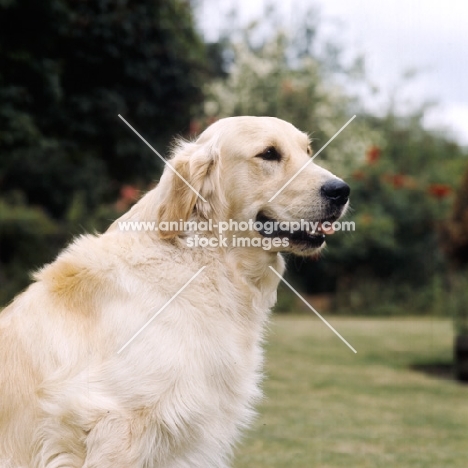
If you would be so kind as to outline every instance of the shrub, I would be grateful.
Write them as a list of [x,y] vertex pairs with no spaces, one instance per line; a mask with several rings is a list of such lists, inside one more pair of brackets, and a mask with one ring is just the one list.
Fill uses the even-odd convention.
[[41,209],[37,207],[29,207],[25,204],[20,195],[16,194],[15,200],[0,199],[0,243],[2,247],[0,251],[0,303],[4,303],[11,299],[17,292],[29,284],[30,280],[29,275],[31,271],[52,260],[59,248],[66,242],[68,235],[61,225],[54,221]]

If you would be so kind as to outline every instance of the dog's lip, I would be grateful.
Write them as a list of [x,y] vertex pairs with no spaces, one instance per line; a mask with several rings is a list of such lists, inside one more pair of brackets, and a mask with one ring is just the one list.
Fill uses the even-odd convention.
[[[326,235],[334,234],[333,228],[331,227],[324,229],[322,224],[326,222],[331,222],[335,220],[335,218],[328,218],[318,221],[309,221],[309,223],[317,223],[317,231],[311,232],[303,230],[299,230],[291,232],[290,230],[283,230],[279,228],[267,234],[262,228],[258,232],[264,237],[275,238],[280,237],[287,238],[294,243],[304,243],[311,247],[316,248],[320,247],[324,243]],[[279,222],[281,221],[267,215],[262,210],[256,215],[256,220],[262,223],[271,222]]]

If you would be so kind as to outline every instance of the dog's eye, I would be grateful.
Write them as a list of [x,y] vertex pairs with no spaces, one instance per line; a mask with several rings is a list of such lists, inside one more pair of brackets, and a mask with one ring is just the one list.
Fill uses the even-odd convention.
[[312,150],[310,146],[308,146],[307,149],[307,153],[310,157],[312,154]]
[[281,160],[281,156],[279,152],[273,147],[268,147],[261,153],[257,155],[259,157],[265,160],[272,161],[279,161]]

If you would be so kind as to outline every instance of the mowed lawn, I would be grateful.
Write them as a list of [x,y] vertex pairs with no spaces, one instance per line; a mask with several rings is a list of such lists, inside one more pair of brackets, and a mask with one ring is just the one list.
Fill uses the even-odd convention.
[[265,399],[259,407],[259,416],[236,453],[234,468],[272,468],[335,467],[358,468],[395,467],[468,468],[468,386],[422,371],[436,364],[447,364],[451,362],[453,333],[451,321],[447,320],[424,318],[391,319],[329,318],[330,323],[358,350],[356,355],[315,316],[275,316],[270,328],[266,350],[266,379],[264,383]]

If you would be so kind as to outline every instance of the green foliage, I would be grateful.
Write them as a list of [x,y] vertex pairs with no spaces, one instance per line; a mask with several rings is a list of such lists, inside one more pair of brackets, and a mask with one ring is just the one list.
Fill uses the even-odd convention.
[[[346,218],[355,222],[355,232],[339,232],[327,240],[329,245],[318,265],[307,263],[298,272],[312,278],[331,278],[328,283],[337,294],[336,308],[343,312],[364,313],[368,310],[381,315],[400,313],[449,313],[445,292],[448,286],[446,261],[440,249],[439,228],[446,221],[453,199],[453,193],[459,179],[460,170],[453,170],[465,164],[466,156],[462,149],[442,137],[435,137],[421,127],[392,129],[388,127],[388,117],[380,122],[382,134],[386,142],[382,149],[373,145],[367,152],[367,160],[358,165],[347,179],[351,186],[351,212]],[[309,280],[306,286],[313,291],[314,281]]]
[[89,211],[86,206],[84,192],[77,192],[64,219],[59,221],[47,214],[41,207],[27,205],[21,192],[13,192],[8,197],[0,198],[0,305],[8,302],[17,293],[28,285],[30,281],[30,274],[45,264],[53,260],[59,250],[75,236],[89,232],[98,231],[104,231],[112,221],[118,217],[119,212],[113,204],[106,205],[102,203],[97,210]]
[[[155,157],[116,117],[120,112],[160,150],[175,133],[196,132],[218,118],[236,115],[268,115],[283,118],[309,133],[317,152],[353,114],[359,114],[352,124],[320,154],[318,162],[351,184],[351,210],[346,219],[355,223],[356,232],[340,232],[328,238],[329,247],[319,261],[289,260],[290,277],[307,293],[337,293],[336,308],[345,312],[368,311],[381,315],[400,312],[435,313],[462,307],[444,308],[447,264],[438,247],[440,237],[452,258],[466,254],[466,195],[462,185],[449,229],[443,221],[447,219],[453,191],[467,162],[467,154],[448,138],[425,131],[422,123],[426,106],[398,115],[395,99],[383,117],[367,113],[349,85],[364,85],[363,61],[359,56],[346,63],[339,44],[319,40],[319,17],[313,9],[300,13],[293,32],[280,29],[281,19],[273,8],[266,17],[270,30],[263,23],[254,23],[239,36],[234,33],[206,46],[195,32],[190,4],[182,0],[133,0],[77,2],[73,0],[15,0],[0,2],[0,236],[0,281],[5,299],[28,282],[26,271],[52,259],[59,247],[74,234],[103,229],[134,201],[136,188],[145,189],[160,168]],[[294,308],[295,297],[284,288],[279,296],[278,312]],[[464,301],[460,288],[454,288],[454,301]]]
[[38,268],[52,259],[58,247],[64,243],[67,237],[66,233],[57,222],[53,220],[40,208],[26,206],[21,196],[17,194],[11,194],[10,200],[0,199],[0,282],[1,286],[0,293],[0,303],[5,303],[29,283],[29,275],[31,271]]
[[[389,131],[389,138],[392,142],[392,147],[382,150],[372,147],[370,151],[379,151],[379,160],[365,163],[353,172],[348,180],[352,188],[352,206],[356,211],[356,215],[349,216],[356,222],[356,233],[342,233],[330,249],[329,258],[341,264],[344,271],[348,271],[357,265],[375,275],[382,277],[396,275],[413,284],[427,280],[436,267],[440,267],[442,258],[437,249],[437,223],[447,216],[453,190],[451,185],[439,184],[447,176],[441,168],[436,175],[437,166],[441,164],[444,153],[435,153],[432,159],[423,145],[407,150],[407,138],[399,138]],[[422,154],[426,154],[424,171],[419,165],[418,171],[404,173],[407,160],[418,160]],[[463,159],[461,150],[451,156]],[[398,154],[399,161],[393,154]]]
[[191,6],[184,0],[121,0],[114,2],[103,0],[12,0],[0,2],[0,195],[2,214],[0,218],[1,245],[0,262],[1,302],[26,285],[29,270],[51,259],[72,234],[104,229],[117,215],[112,203],[125,183],[146,187],[158,174],[161,168],[159,160],[117,117],[121,113],[162,153],[174,134],[187,132],[191,116],[197,111],[203,98],[201,86],[213,68],[218,51],[213,47],[208,58],[206,48],[195,29]]
[[292,292],[290,288],[285,285],[281,282],[278,288],[277,293],[277,299],[276,303],[274,307],[274,312],[279,313],[287,313],[296,310],[297,302],[297,296]]
[[[320,49],[314,27],[310,23],[312,17],[306,15],[293,34],[279,29],[261,41],[257,40],[259,24],[246,29],[242,37],[234,39],[227,48],[232,58],[227,76],[208,82],[205,88],[206,98],[203,115],[199,116],[202,126],[218,118],[239,115],[259,115],[276,116],[292,123],[302,130],[310,132],[315,152],[325,144],[351,116],[358,106],[358,102],[339,81],[337,70],[351,81],[351,68],[356,68],[359,58],[350,66],[339,65],[339,58],[328,50],[324,53],[311,55],[316,49]],[[371,143],[380,141],[380,135],[362,119],[356,119],[352,125],[352,131],[346,131],[346,136],[338,139],[321,153],[320,160],[333,168],[335,172],[349,170],[353,165],[356,153],[363,152]]]
[[110,196],[114,196],[119,185],[126,181],[149,181],[158,171],[157,159],[118,119],[117,114],[121,113],[152,142],[163,150],[171,135],[187,130],[190,116],[202,100],[201,83],[206,73],[204,45],[195,31],[191,10],[187,2],[180,0],[146,2],[138,0],[76,2],[72,0],[15,0],[0,4],[0,126],[0,189],[3,193],[20,189],[26,194],[28,203],[38,203],[58,219],[63,216],[77,191],[84,191],[87,207],[95,208]]
[[339,278],[336,291],[334,307],[340,314],[353,315],[394,316],[406,316],[410,314],[417,315],[442,316],[446,317],[452,315],[452,309],[449,303],[450,297],[447,291],[448,286],[446,276],[436,272],[424,282],[416,286],[409,283],[392,279],[383,279],[367,274],[358,275],[354,278]]
[[[329,247],[319,261],[289,261],[289,274],[302,291],[309,293],[339,292],[340,298],[335,305],[341,310],[388,314],[400,310],[427,313],[446,310],[438,299],[445,283],[443,276],[447,266],[439,247],[439,227],[448,215],[453,192],[467,159],[466,152],[445,136],[425,130],[422,122],[427,108],[426,104],[401,114],[396,111],[399,107],[396,96],[391,96],[389,109],[382,117],[365,112],[359,100],[351,95],[349,83],[363,83],[362,62],[359,57],[346,66],[342,61],[340,46],[336,44],[320,46],[318,24],[309,12],[298,23],[294,32],[276,30],[262,40],[257,39],[259,24],[254,24],[232,42],[230,48],[232,59],[227,76],[207,84],[204,114],[200,120],[208,123],[217,118],[232,115],[267,115],[280,117],[311,133],[314,150],[318,150],[356,112],[358,116],[353,123],[320,154],[317,162],[346,180],[351,186],[351,209],[346,219],[355,223],[356,232],[340,232],[328,238]],[[278,309],[287,309],[289,300],[284,299]]]

